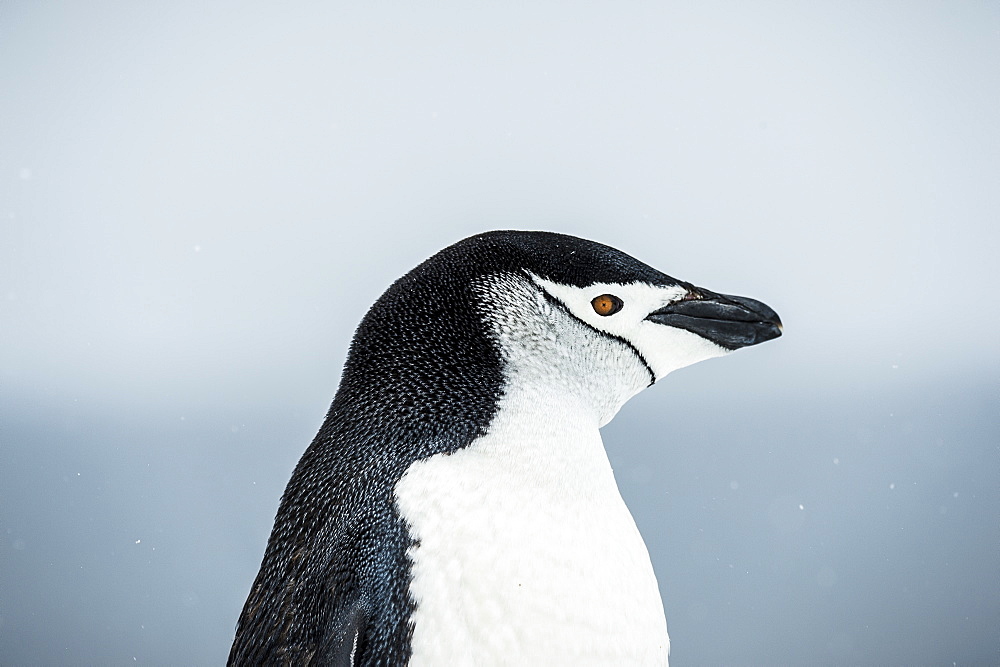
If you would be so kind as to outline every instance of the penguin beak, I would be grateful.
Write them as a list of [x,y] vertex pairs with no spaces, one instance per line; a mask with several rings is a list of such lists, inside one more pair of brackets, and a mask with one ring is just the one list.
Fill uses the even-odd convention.
[[782,324],[776,312],[762,302],[744,297],[717,294],[701,288],[692,288],[685,297],[647,315],[646,320],[692,332],[730,351],[764,342],[779,337],[782,332]]

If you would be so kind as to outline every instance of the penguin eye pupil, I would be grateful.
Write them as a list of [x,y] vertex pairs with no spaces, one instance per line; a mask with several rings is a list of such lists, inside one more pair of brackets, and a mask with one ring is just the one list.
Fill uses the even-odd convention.
[[624,305],[622,300],[616,296],[609,294],[605,294],[597,297],[592,300],[591,304],[597,314],[603,316],[610,316],[620,311]]

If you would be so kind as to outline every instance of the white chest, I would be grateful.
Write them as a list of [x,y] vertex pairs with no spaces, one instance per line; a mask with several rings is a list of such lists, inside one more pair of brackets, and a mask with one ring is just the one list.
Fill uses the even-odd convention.
[[397,504],[417,543],[409,552],[413,562],[411,590],[415,603],[412,665],[514,664],[518,665],[597,664],[666,664],[669,644],[661,600],[647,550],[617,488],[595,421],[563,404],[545,420],[527,419],[547,397],[509,394],[488,435],[453,455],[439,455],[412,465],[396,487]]

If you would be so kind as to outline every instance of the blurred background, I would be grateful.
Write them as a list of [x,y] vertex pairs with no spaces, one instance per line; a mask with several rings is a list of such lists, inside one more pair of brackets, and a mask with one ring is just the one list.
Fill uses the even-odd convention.
[[237,617],[259,564],[284,483],[325,416],[355,325],[389,283],[441,248],[475,232],[499,228],[557,230],[611,244],[676,277],[716,290],[759,298],[782,314],[784,338],[677,372],[627,405],[604,434],[619,483],[649,546],[665,602],[674,664],[1000,664],[1000,224],[1000,6],[993,2],[697,3],[585,3],[233,3],[0,3],[0,661],[4,664],[221,664],[227,656]]

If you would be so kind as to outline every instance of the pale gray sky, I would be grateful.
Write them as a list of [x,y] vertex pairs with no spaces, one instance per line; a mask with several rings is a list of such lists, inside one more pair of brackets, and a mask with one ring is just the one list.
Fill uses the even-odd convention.
[[604,433],[620,484],[651,549],[667,609],[675,664],[857,663],[995,663],[1000,661],[1000,335],[1000,271],[1000,9],[994,3],[537,3],[531,7],[480,3],[298,3],[293,7],[220,3],[5,3],[0,10],[0,446],[0,662],[16,664],[211,664],[224,660],[241,605],[259,563],[282,488],[330,403],[353,328],[380,291],[418,262],[461,237],[494,228],[549,229],[611,244],[672,275],[715,290],[761,298],[783,315],[787,335],[775,342],[679,372],[629,404]]

